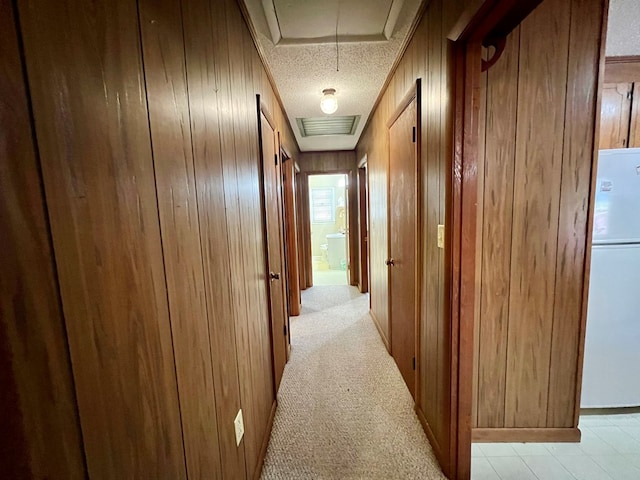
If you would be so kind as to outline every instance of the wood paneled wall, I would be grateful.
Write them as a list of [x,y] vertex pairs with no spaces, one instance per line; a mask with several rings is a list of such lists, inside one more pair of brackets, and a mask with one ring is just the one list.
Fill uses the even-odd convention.
[[357,147],[357,159],[367,155],[369,172],[370,237],[370,291],[373,316],[384,341],[389,344],[388,291],[388,272],[385,263],[388,253],[388,207],[387,192],[389,161],[389,136],[387,122],[409,90],[415,87],[416,79],[422,78],[421,144],[420,171],[420,197],[422,216],[420,223],[422,242],[419,258],[422,258],[420,304],[420,350],[417,357],[419,382],[417,410],[439,459],[447,460],[450,441],[450,397],[451,339],[450,320],[447,307],[448,296],[447,275],[444,250],[437,247],[437,226],[446,222],[446,194],[450,175],[448,170],[452,157],[453,86],[451,74],[453,59],[451,43],[445,38],[465,6],[463,1],[432,0],[429,4]]
[[0,328],[0,424],[2,432],[0,439],[0,469],[3,477],[13,479],[48,478],[82,479],[86,477],[77,409],[64,323],[61,308],[38,157],[30,117],[30,107],[21,57],[18,34],[13,21],[15,12],[10,1],[0,0]]
[[571,0],[545,0],[508,38],[504,54],[484,78],[486,96],[485,129],[481,136],[484,161],[481,170],[479,234],[479,265],[477,315],[477,386],[474,418],[475,440],[540,441],[578,439],[577,422],[585,315],[583,288],[587,271],[589,240],[588,229],[591,183],[594,172],[594,139],[604,1]]
[[[37,478],[254,478],[260,471],[275,407],[262,220],[256,94],[267,105],[288,151],[297,156],[297,146],[236,1],[172,0],[63,1],[19,0],[15,26],[11,2],[1,1],[1,166],[2,297],[3,365],[9,349],[12,371],[7,380],[16,398],[10,403],[22,412],[27,467]],[[236,447],[233,419],[242,407],[246,429],[243,442]],[[24,39],[24,52],[20,52],[15,32]],[[32,102],[33,122],[29,114],[29,98]]]
[[[358,285],[359,259],[358,224],[357,170],[356,151],[328,151],[326,152],[303,152],[299,156],[300,175],[306,177],[310,174],[335,173],[343,172],[348,173],[349,243],[349,276],[351,285]],[[300,227],[304,228],[302,232],[307,238],[304,245],[309,249],[306,260],[306,268],[311,277],[311,268],[310,225],[308,221]],[[307,213],[306,219],[308,220],[309,199],[308,190],[308,183],[306,179],[298,184],[304,191],[303,202],[307,205],[303,207]]]

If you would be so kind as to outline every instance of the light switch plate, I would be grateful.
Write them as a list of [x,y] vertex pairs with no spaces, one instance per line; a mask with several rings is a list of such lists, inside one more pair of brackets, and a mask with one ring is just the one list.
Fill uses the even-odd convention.
[[444,248],[445,238],[445,226],[441,224],[439,226],[438,224],[437,235],[437,246],[442,249]]
[[242,410],[240,409],[234,421],[236,441],[237,446],[240,446],[239,445],[242,440],[244,433],[244,426],[243,419]]

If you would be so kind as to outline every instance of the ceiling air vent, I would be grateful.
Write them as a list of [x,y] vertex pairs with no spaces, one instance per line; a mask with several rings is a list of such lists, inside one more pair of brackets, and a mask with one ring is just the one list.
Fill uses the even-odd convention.
[[297,118],[297,123],[302,137],[336,135],[354,135],[361,116],[357,116],[336,116],[326,117],[304,118]]

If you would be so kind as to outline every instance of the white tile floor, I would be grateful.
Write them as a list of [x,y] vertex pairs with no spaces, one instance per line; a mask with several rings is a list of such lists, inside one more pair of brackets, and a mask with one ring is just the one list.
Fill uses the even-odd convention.
[[608,415],[583,415],[579,421],[583,440],[579,443],[530,443],[526,444],[478,443],[472,445],[472,480],[640,480],[640,413]]

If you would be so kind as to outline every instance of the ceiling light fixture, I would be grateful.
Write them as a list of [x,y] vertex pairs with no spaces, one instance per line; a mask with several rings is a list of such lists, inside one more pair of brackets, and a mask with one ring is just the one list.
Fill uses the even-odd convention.
[[337,99],[335,96],[336,90],[332,88],[322,90],[323,96],[320,103],[321,110],[326,114],[332,114],[337,111],[338,105]]

